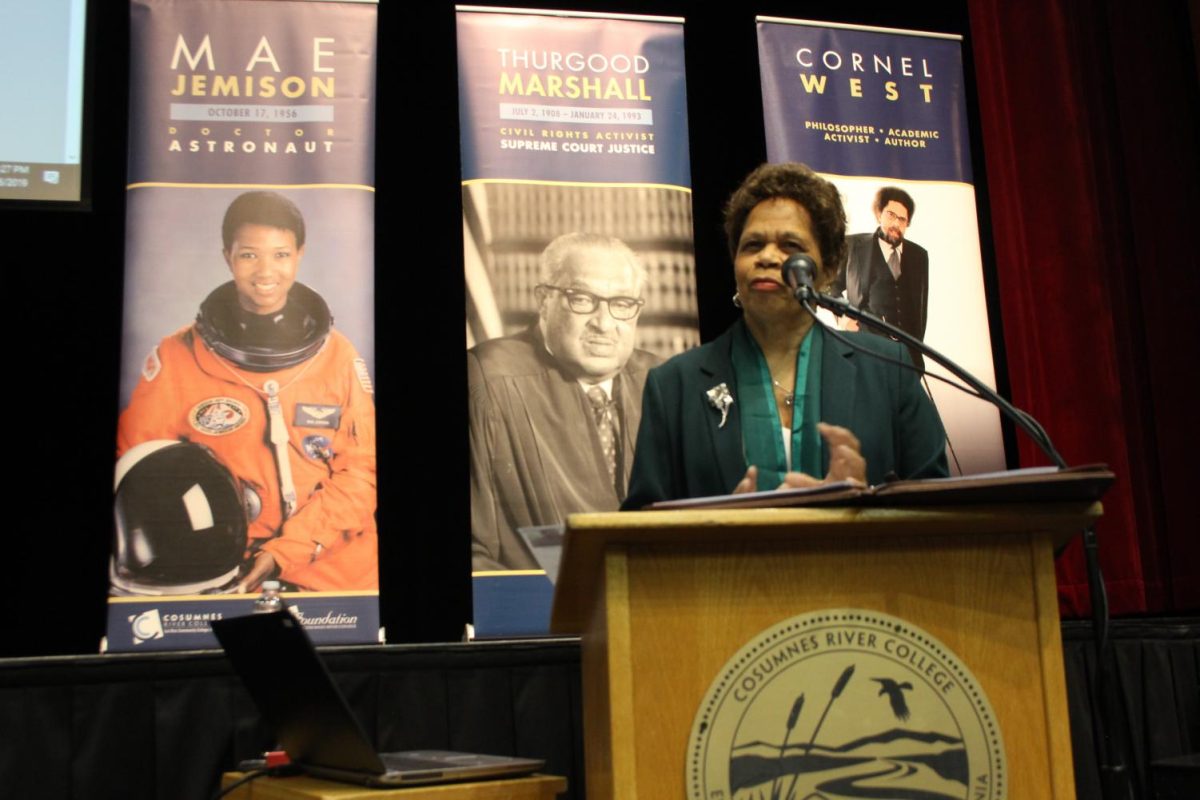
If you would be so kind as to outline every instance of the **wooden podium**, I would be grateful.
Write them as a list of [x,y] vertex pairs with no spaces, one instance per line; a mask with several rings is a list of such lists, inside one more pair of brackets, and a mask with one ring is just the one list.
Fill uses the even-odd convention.
[[936,637],[971,671],[993,708],[1007,758],[1008,798],[1074,798],[1074,788],[1053,552],[1101,514],[1098,502],[1070,502],[996,506],[652,511],[570,516],[552,618],[554,632],[583,634],[584,733],[588,798],[686,798],[685,766],[692,723],[712,683],[731,656],[762,631],[796,615],[826,609],[867,609],[900,618]]

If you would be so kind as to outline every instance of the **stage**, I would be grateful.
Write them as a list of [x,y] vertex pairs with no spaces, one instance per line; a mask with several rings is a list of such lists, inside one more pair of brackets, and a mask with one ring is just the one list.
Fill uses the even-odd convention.
[[[0,661],[0,784],[6,797],[95,798],[198,800],[211,797],[222,773],[273,744],[220,651],[12,659]],[[584,785],[579,642],[574,637],[529,640],[323,649],[323,657],[378,750],[442,748],[546,758],[546,773],[568,777],[568,798],[582,798]],[[1153,798],[1151,762],[1200,751],[1200,619],[1117,620],[1112,626],[1123,727],[1129,732],[1129,763],[1139,798]],[[1095,724],[1084,693],[1096,678],[1088,623],[1065,622],[1063,630],[1076,782],[1079,798],[1099,797],[1099,776],[1094,746]]]

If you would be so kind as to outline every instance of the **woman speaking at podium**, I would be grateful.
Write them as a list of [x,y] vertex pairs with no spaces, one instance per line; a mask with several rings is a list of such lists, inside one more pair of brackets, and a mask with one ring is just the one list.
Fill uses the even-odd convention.
[[815,288],[825,291],[846,256],[846,219],[837,188],[800,163],[764,164],[750,173],[726,203],[724,225],[737,287],[732,302],[742,310],[742,317],[714,341],[673,358],[649,372],[643,396],[642,421],[625,509],[637,509],[656,501],[781,488],[804,487],[844,480],[873,484],[889,479],[947,476],[944,429],[915,372],[894,362],[912,363],[905,347],[886,338],[857,333],[844,334],[853,347],[827,333],[795,299],[782,274],[783,263],[795,253],[807,253],[816,263]]

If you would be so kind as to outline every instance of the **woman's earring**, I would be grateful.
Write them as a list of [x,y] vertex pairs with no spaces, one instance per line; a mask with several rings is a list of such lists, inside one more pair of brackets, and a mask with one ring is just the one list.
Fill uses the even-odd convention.
[[732,297],[732,302],[735,307],[739,309],[743,308],[739,293],[735,292]]

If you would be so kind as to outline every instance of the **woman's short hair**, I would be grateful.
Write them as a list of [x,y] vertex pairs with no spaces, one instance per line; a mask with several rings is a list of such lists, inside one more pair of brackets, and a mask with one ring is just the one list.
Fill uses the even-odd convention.
[[306,233],[303,216],[295,204],[288,198],[278,193],[269,191],[251,191],[239,195],[226,210],[222,225],[222,238],[225,251],[229,251],[240,226],[248,224],[261,225],[291,231],[295,236],[297,248],[305,245]]
[[846,217],[838,190],[833,184],[819,176],[804,164],[790,162],[778,164],[763,164],[750,173],[727,201],[724,212],[724,227],[731,259],[735,259],[740,238],[750,212],[761,202],[774,198],[786,198],[795,201],[807,210],[812,220],[813,228],[825,271],[838,270],[846,259]]

